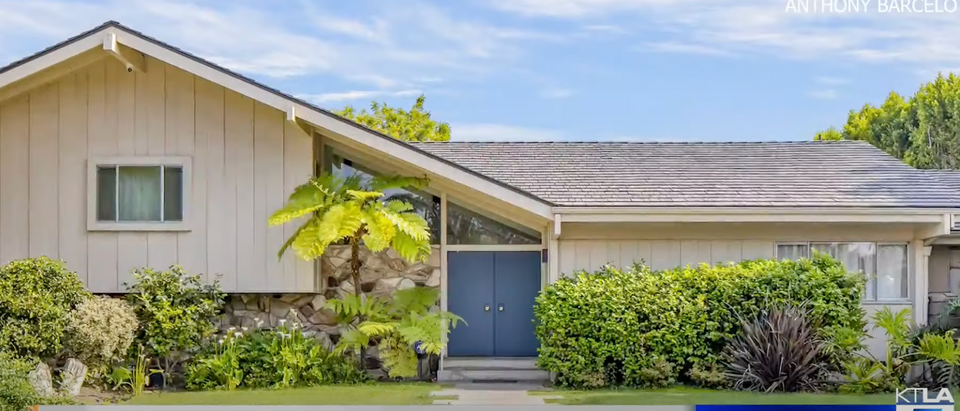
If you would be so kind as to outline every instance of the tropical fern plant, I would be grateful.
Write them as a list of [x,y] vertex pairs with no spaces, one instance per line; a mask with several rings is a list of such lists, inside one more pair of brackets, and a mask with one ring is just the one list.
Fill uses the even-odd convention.
[[[424,353],[439,355],[446,344],[446,334],[464,319],[450,312],[431,311],[431,307],[435,306],[439,296],[437,289],[417,287],[394,292],[389,302],[379,298],[371,298],[348,296],[342,300],[332,300],[327,302],[327,307],[335,311],[343,318],[360,317],[365,319],[357,325],[346,324],[347,330],[342,333],[335,350],[340,353],[353,352],[360,353],[372,340],[377,339],[381,359],[390,376],[396,378],[417,376],[417,359],[416,346]],[[443,328],[445,322],[449,327]]]
[[327,173],[309,180],[294,190],[285,206],[274,213],[268,221],[271,226],[283,225],[302,217],[308,217],[279,250],[279,258],[291,247],[301,259],[313,260],[321,256],[329,245],[342,241],[351,245],[351,270],[353,284],[356,294],[360,294],[360,267],[359,250],[361,243],[374,253],[391,247],[403,258],[409,261],[425,261],[431,252],[429,226],[409,202],[385,198],[384,191],[406,187],[423,187],[428,181],[424,178],[389,176],[379,176],[366,179],[356,176],[343,178]]

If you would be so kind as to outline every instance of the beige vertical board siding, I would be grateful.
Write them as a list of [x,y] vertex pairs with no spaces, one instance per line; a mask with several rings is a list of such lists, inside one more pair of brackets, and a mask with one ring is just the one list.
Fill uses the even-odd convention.
[[68,268],[76,272],[85,283],[88,281],[87,268],[88,257],[87,250],[86,210],[87,198],[87,166],[86,162],[88,117],[87,110],[87,71],[69,75],[60,82],[59,109],[59,200],[58,237],[60,258],[65,262]]
[[681,241],[681,261],[680,266],[686,266],[688,265],[694,267],[702,263],[711,263],[711,244],[707,241]]
[[[560,277],[571,277],[575,269],[577,252],[576,254],[576,240],[572,240],[568,241],[559,241],[558,247],[559,257],[560,259],[559,266]],[[552,256],[549,258],[557,258],[556,256]]]
[[[262,243],[260,248],[255,247],[256,219],[255,211],[254,124],[254,103],[251,99],[227,91],[227,124],[230,128],[227,134],[228,146],[232,145],[235,151],[236,191],[236,209],[237,290],[255,290],[262,286],[259,280],[262,276],[265,263],[264,256],[258,258],[255,254],[264,252],[265,247]],[[257,260],[261,263],[258,267]]]
[[[190,203],[184,203],[183,208],[189,216],[190,231],[176,233],[177,239],[177,261],[190,275],[205,275],[206,268],[205,207],[205,194],[196,193],[197,186],[206,186],[201,181],[205,176],[203,172],[204,164],[203,153],[197,151],[198,146],[205,148],[205,141],[201,144],[197,143],[194,75],[167,64],[166,77],[167,102],[174,102],[174,107],[167,106],[167,155],[187,156],[193,158]],[[170,145],[172,141],[175,146],[172,152]]]
[[[137,156],[138,141],[147,141],[147,113],[144,109],[146,105],[137,105],[138,90],[146,86],[143,76],[120,69],[115,73],[116,77],[107,81],[115,81],[118,86],[118,156]],[[148,267],[148,245],[147,234],[142,232],[118,232],[117,266],[118,274],[116,289],[122,291],[126,289],[125,284],[133,284],[133,270]],[[145,156],[146,145],[142,149]]]
[[[305,183],[312,176],[313,162],[313,137],[303,132],[294,122],[285,121],[284,142],[284,175],[284,199],[290,195],[298,185]],[[283,258],[285,272],[293,274],[292,286],[297,290],[312,291],[319,291],[319,287],[315,283],[315,279],[312,262],[301,259],[294,252],[289,252]],[[303,222],[306,218],[302,218],[284,225],[283,230],[283,241],[290,237]]]
[[[116,72],[119,64],[112,60],[105,60],[89,68],[88,127],[88,157],[109,156],[117,156],[117,82],[108,81]],[[118,280],[117,234],[113,232],[88,232],[88,288],[94,292],[116,292]]]
[[620,267],[624,268],[641,259],[640,252],[641,254],[639,241],[623,240],[619,240],[619,258],[613,262]]
[[610,262],[608,259],[607,246],[609,242],[602,240],[587,243],[586,245],[589,250],[589,261],[588,265],[592,271],[600,268],[604,265]]
[[284,205],[284,167],[285,113],[261,104],[257,104],[255,122],[255,135],[257,175],[262,177],[265,183],[262,189],[258,187],[258,196],[263,195],[264,215],[255,220],[256,227],[264,229],[264,240],[265,248],[262,254],[265,260],[266,291],[296,291],[296,278],[294,272],[284,270],[285,266],[275,255],[285,242],[283,226],[269,227],[268,220],[271,214]]
[[33,90],[30,94],[29,174],[22,176],[29,181],[29,253],[30,257],[46,256],[52,258],[59,258],[58,241],[58,195],[59,157],[58,153],[59,103],[59,85],[55,83]]
[[281,142],[276,135],[278,130],[277,117],[277,111],[259,102],[254,102],[254,205],[253,209],[254,245],[253,261],[254,277],[254,288],[261,290],[272,290],[273,283],[278,280],[271,274],[275,273],[274,267],[277,263],[276,259],[267,258],[267,254],[271,252],[268,234],[267,220],[272,210],[269,209],[269,197],[272,190],[270,186],[275,183],[271,180],[272,172],[269,168],[272,166],[270,146]]
[[[162,156],[167,155],[167,149],[168,107],[174,106],[176,102],[167,102],[166,65],[160,61],[149,57],[146,62],[147,68],[144,74],[146,85],[146,95],[138,98],[146,105],[148,130],[147,145],[147,151],[150,156]],[[168,232],[151,232],[147,234],[148,250],[148,266],[153,269],[164,270],[177,263],[177,234]],[[170,125],[171,129],[175,125]]]
[[611,263],[615,265],[619,265],[621,258],[621,251],[622,241],[616,240],[612,240],[607,242],[607,256],[604,264]]
[[29,170],[29,118],[30,105],[29,96],[22,96],[6,102],[0,107],[0,198],[2,202],[0,206],[0,264],[5,264],[13,260],[27,257],[29,252],[29,179],[27,178]]
[[742,251],[743,241],[712,241],[710,244],[710,262],[715,263],[721,263],[738,262],[742,260]]
[[223,139],[224,149],[224,177],[222,188],[211,207],[216,207],[217,227],[222,227],[222,231],[211,227],[211,232],[217,235],[221,242],[225,243],[224,254],[215,263],[223,265],[221,283],[224,290],[238,290],[238,274],[242,268],[238,263],[238,248],[241,244],[238,232],[237,200],[239,175],[238,170],[240,166],[238,159],[240,135],[244,133],[248,128],[243,116],[245,104],[242,96],[226,89],[223,93],[224,107],[224,135]]
[[668,240],[658,240],[651,243],[651,259],[649,266],[654,270],[659,270],[675,268],[681,264],[681,246],[680,241]]
[[744,240],[742,246],[742,260],[765,259],[775,258],[776,249],[775,245],[775,241],[749,240]]
[[[228,225],[234,224],[234,215],[225,213],[225,209],[235,201],[235,191],[228,191],[226,180],[235,177],[226,173],[225,162],[225,132],[224,115],[225,105],[223,88],[206,80],[198,78],[195,82],[197,115],[198,146],[201,139],[198,135],[203,134],[202,140],[206,142],[205,154],[206,196],[206,229],[207,275],[211,280],[221,276],[220,281],[226,281],[225,277],[232,274],[235,269],[236,256],[228,251],[236,246],[233,237],[227,239],[222,237],[228,233]],[[231,287],[235,282],[235,276],[231,276]],[[195,196],[201,193],[194,190]]]

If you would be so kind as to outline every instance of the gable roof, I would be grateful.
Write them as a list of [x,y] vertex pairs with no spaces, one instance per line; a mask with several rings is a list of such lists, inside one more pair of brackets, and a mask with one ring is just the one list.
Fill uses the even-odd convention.
[[523,190],[474,171],[455,162],[445,159],[340,116],[306,101],[278,90],[130,28],[115,21],[108,21],[100,25],[31,55],[0,68],[0,89],[41,70],[52,66],[100,44],[99,34],[112,33],[117,36],[117,41],[142,53],[147,54],[232,90],[288,113],[288,117],[303,119],[315,126],[358,141],[385,154],[410,161],[417,166],[505,201],[549,219],[552,204]]
[[929,174],[911,167],[867,143],[855,141],[825,142],[747,142],[725,143],[629,142],[500,142],[420,143],[417,147],[534,194],[558,205],[575,207],[666,206],[734,207],[738,206],[775,207],[879,207],[956,208],[960,205],[960,189],[952,190]]

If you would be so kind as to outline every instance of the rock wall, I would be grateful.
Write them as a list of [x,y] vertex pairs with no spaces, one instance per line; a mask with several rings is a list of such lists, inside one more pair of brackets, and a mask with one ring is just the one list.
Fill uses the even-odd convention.
[[[322,289],[315,294],[237,294],[228,296],[225,308],[226,314],[221,328],[236,327],[276,327],[281,320],[298,321],[304,325],[305,333],[327,344],[335,342],[340,332],[336,324],[336,316],[334,312],[324,307],[328,299],[340,298],[355,291],[350,272],[350,246],[331,246],[321,258],[320,282]],[[440,287],[440,247],[435,245],[427,263],[411,263],[399,257],[392,249],[382,252],[374,253],[362,247],[360,253],[361,265],[360,288],[363,293],[370,296],[389,297],[393,291],[419,286],[428,287]]]

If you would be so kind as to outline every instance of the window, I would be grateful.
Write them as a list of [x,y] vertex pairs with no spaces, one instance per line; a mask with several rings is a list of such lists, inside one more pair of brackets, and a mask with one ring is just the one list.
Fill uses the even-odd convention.
[[540,233],[517,224],[512,224],[485,214],[477,210],[468,208],[455,203],[448,199],[447,206],[447,243],[455,245],[514,245],[519,244],[524,245],[541,244],[541,238]]
[[87,228],[97,230],[184,230],[187,186],[189,179],[189,159],[181,158],[155,158],[133,157],[131,158],[112,158],[91,160],[91,178],[93,179]]
[[867,277],[865,300],[869,301],[888,300],[901,300],[909,298],[907,251],[907,246],[903,244],[881,244],[869,242],[812,242],[808,243],[783,243],[777,244],[777,257],[781,259],[791,259],[808,258],[810,249],[827,254],[840,261],[847,270],[863,272]]

